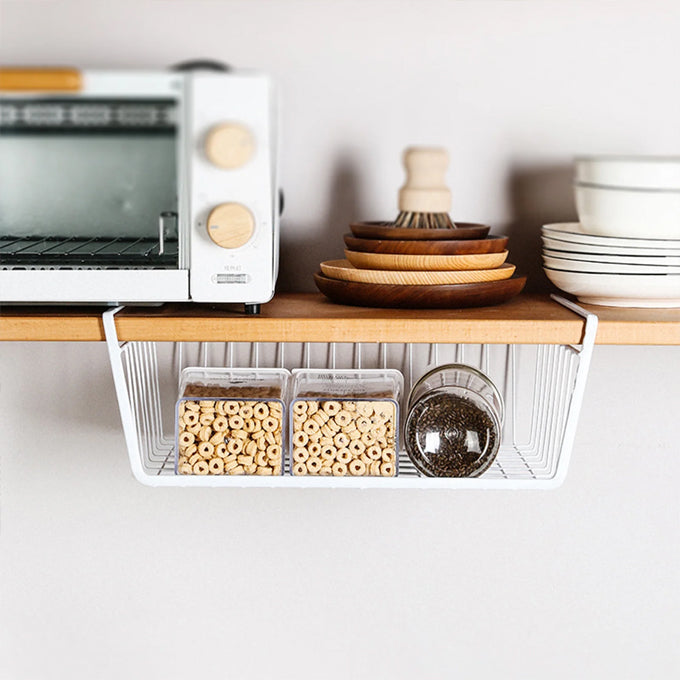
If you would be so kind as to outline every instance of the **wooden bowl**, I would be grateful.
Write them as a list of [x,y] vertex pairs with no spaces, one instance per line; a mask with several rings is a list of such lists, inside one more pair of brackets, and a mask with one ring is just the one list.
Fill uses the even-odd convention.
[[416,309],[449,309],[490,306],[502,304],[521,292],[526,282],[526,276],[519,276],[497,281],[452,285],[390,285],[339,281],[325,276],[320,271],[313,275],[318,289],[332,301],[340,304],[366,307]]
[[427,229],[396,227],[391,222],[361,222],[349,224],[354,237],[392,240],[454,240],[481,239],[486,237],[490,231],[490,227],[484,225],[471,223],[457,223],[456,229]]
[[464,255],[428,255],[368,253],[344,250],[346,258],[354,266],[361,269],[395,270],[400,271],[452,271],[494,269],[500,267],[505,261],[508,255],[508,250],[499,253]]
[[320,263],[322,273],[329,278],[346,281],[381,284],[404,285],[435,285],[468,283],[506,279],[511,277],[515,270],[515,266],[510,264],[503,264],[499,267],[492,269],[457,271],[400,271],[365,269],[356,268],[348,260],[332,260]]
[[500,237],[492,236],[482,239],[450,240],[384,240],[353,237],[349,232],[343,236],[346,246],[356,252],[386,253],[393,254],[447,255],[479,254],[501,252],[506,249],[509,237]]

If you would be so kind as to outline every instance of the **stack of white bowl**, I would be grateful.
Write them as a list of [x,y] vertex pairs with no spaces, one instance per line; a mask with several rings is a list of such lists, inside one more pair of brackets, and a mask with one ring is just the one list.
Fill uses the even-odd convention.
[[575,194],[580,223],[547,224],[543,228],[543,260],[546,275],[558,288],[575,295],[584,303],[626,307],[680,307],[680,157],[583,157],[576,160]]

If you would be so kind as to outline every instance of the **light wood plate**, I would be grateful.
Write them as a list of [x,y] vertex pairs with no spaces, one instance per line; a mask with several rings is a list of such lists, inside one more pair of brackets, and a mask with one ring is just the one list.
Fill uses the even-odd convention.
[[320,263],[322,273],[327,277],[339,280],[368,283],[402,285],[439,285],[469,283],[499,280],[510,278],[515,270],[515,266],[510,264],[503,264],[495,269],[456,271],[399,271],[364,269],[355,268],[348,260],[333,260]]
[[383,308],[422,309],[451,309],[500,305],[520,293],[526,284],[526,277],[522,276],[497,281],[451,285],[394,285],[348,282],[329,278],[319,272],[314,275],[315,283],[321,292],[334,302],[346,305]]
[[345,249],[344,253],[348,261],[356,267],[362,269],[394,270],[403,271],[448,271],[492,269],[497,268],[504,263],[508,255],[507,250],[500,253],[461,255],[424,255],[402,254],[372,253],[357,252]]
[[390,240],[358,238],[349,233],[343,236],[346,245],[349,249],[359,252],[405,254],[454,255],[492,253],[501,252],[507,247],[508,237],[490,236],[486,238],[458,240]]
[[362,222],[350,224],[350,229],[355,237],[394,240],[445,240],[476,239],[485,238],[488,234],[491,228],[485,225],[470,223],[456,223],[456,229],[425,229],[396,227],[390,222]]

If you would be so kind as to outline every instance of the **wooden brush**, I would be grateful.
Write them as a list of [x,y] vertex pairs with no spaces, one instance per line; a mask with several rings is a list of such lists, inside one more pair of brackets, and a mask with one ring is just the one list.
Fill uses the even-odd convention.
[[448,166],[448,155],[445,149],[439,148],[411,147],[404,150],[403,161],[407,176],[405,185],[399,190],[399,214],[394,223],[396,227],[435,229],[454,229],[456,225],[452,221],[449,215],[451,204],[451,194],[445,183],[444,177]]

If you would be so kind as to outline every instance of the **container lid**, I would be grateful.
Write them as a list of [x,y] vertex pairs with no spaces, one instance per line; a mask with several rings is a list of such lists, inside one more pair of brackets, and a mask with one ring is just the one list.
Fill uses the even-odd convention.
[[302,394],[313,393],[341,398],[388,398],[399,400],[403,389],[403,375],[397,369],[292,369],[292,391],[294,398]]
[[680,190],[680,156],[582,156],[575,159],[575,183],[607,187],[612,187],[638,189],[659,189]]

